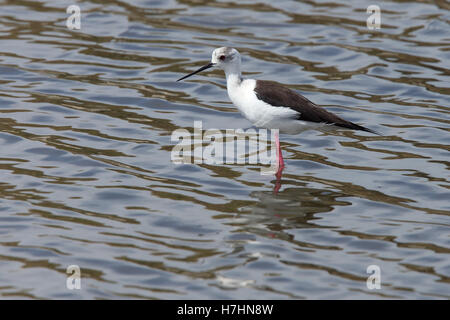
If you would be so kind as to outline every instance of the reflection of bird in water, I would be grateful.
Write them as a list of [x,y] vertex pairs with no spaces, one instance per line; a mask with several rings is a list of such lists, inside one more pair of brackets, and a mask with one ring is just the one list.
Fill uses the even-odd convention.
[[[235,48],[222,47],[213,50],[211,62],[197,70],[176,81],[180,81],[206,69],[217,66],[225,71],[228,95],[233,103],[245,117],[257,127],[272,129],[278,129],[280,133],[296,134],[309,129],[318,129],[326,127],[337,127],[376,133],[372,130],[346,120],[320,107],[294,91],[276,82],[250,79],[243,79],[241,75],[241,56]],[[277,149],[278,169],[276,174],[277,180],[280,180],[284,164],[279,142],[278,133],[275,137],[275,142]]]
[[239,211],[249,213],[241,216],[244,228],[254,229],[258,225],[264,225],[273,232],[279,232],[285,229],[298,228],[318,228],[312,221],[319,218],[313,216],[319,213],[331,212],[337,206],[351,205],[351,203],[337,199],[344,196],[344,194],[326,189],[321,189],[302,187],[287,188],[277,195],[267,191],[261,192],[252,192],[249,197],[256,198],[255,205],[244,207]]

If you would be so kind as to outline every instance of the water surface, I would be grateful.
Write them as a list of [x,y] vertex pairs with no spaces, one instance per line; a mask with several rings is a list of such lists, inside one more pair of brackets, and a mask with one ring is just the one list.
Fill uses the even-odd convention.
[[[445,1],[381,1],[381,30],[368,30],[366,25],[368,1],[108,1],[77,1],[82,13],[81,30],[69,30],[66,25],[68,1],[0,1],[0,298],[123,299],[335,299],[450,299],[449,102],[450,45],[449,8]],[[172,132],[178,128],[193,131],[194,121],[202,121],[203,128],[233,129],[251,126],[230,103],[222,70],[209,70],[181,83],[174,80],[206,63],[214,47],[233,46],[243,54],[244,76],[279,81],[340,116],[383,133],[379,136],[353,131],[323,132],[309,131],[296,136],[281,135],[286,166],[277,194],[275,176],[260,175],[260,164],[175,164],[171,162]],[[68,265],[81,267],[81,290],[68,290],[66,284]],[[366,283],[369,265],[378,265],[381,271],[381,289],[368,290]]]

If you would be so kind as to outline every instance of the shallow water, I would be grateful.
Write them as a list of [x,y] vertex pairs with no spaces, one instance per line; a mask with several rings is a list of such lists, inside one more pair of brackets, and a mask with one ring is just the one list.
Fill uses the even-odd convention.
[[[13,1],[0,1],[0,298],[41,298],[260,299],[335,298],[340,299],[415,298],[450,298],[449,101],[450,46],[449,7],[444,1],[380,1],[382,29],[370,31],[366,26],[368,1],[108,1],[77,1],[82,13],[80,31],[66,28],[68,1]],[[280,135],[287,165],[277,194],[275,176],[260,175],[261,164],[172,164],[172,131],[182,128],[193,131],[194,121],[202,121],[203,129],[250,128],[249,124],[228,101],[222,70],[210,70],[179,83],[174,80],[206,63],[214,47],[235,46],[243,56],[244,76],[279,81],[343,117],[381,132],[382,136],[350,131],[327,132],[308,131],[296,136]],[[81,290],[66,288],[67,266],[78,265],[81,270]],[[370,264],[381,268],[381,289],[369,289],[366,284]]]

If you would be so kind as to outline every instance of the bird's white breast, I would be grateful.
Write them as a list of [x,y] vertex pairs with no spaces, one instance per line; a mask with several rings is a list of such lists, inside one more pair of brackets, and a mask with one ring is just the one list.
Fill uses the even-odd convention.
[[244,116],[257,127],[260,127],[270,129],[278,129],[283,133],[289,133],[294,134],[305,130],[312,129],[311,124],[296,119],[299,113],[287,107],[272,106],[263,101],[258,99],[254,90],[256,85],[256,80],[252,79],[246,79],[240,82],[227,81],[227,90],[230,99],[233,103]]

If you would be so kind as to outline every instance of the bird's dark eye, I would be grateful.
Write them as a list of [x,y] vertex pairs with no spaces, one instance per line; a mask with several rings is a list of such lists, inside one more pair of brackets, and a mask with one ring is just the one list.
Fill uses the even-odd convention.
[[222,55],[218,58],[222,61],[224,61],[226,58],[226,56],[224,55]]

